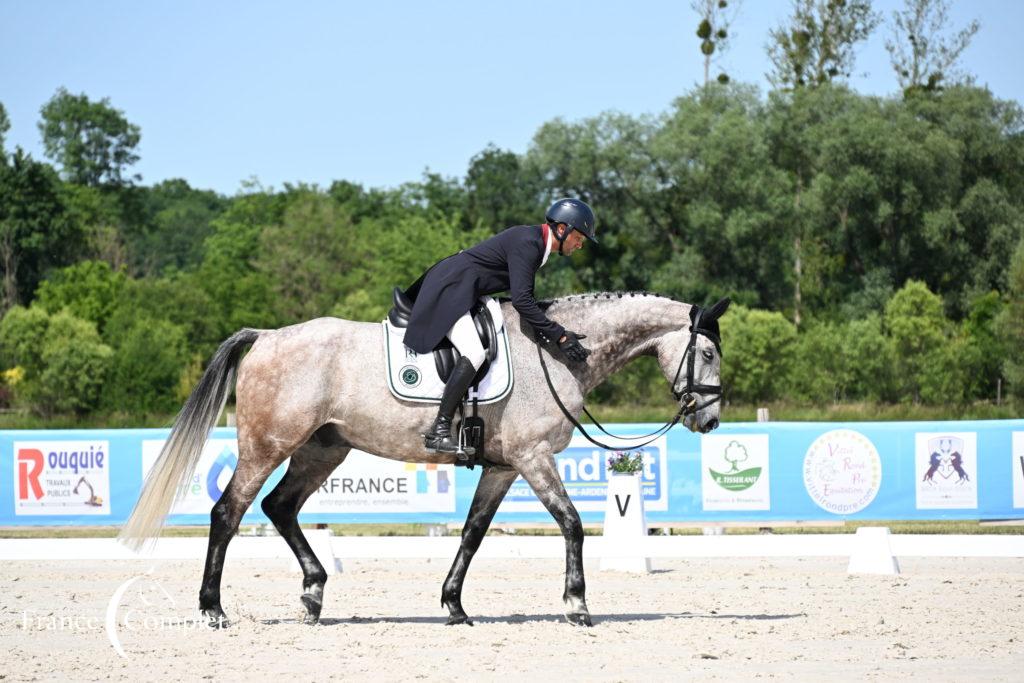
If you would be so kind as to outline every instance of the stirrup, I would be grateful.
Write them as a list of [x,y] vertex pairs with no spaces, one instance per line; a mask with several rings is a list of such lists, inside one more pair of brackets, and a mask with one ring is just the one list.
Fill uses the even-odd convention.
[[443,454],[454,455],[460,462],[469,460],[475,453],[475,448],[466,444],[466,431],[460,425],[458,440],[450,436],[438,439],[432,448],[425,439],[425,448],[430,452],[434,452]]

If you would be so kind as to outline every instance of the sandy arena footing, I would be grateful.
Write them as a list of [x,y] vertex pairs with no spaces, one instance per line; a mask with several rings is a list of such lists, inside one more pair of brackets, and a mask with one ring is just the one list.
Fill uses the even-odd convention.
[[285,560],[239,560],[226,564],[222,602],[234,625],[220,632],[198,624],[194,610],[202,571],[201,561],[0,561],[0,648],[6,680],[314,679],[397,680],[495,679],[523,675],[545,680],[747,680],[758,678],[821,680],[825,678],[1018,681],[1024,664],[1024,560],[1008,558],[901,558],[901,576],[847,575],[847,557],[802,559],[656,559],[650,576],[597,571],[596,562],[587,562],[588,600],[595,624],[592,629],[574,628],[563,621],[561,599],[564,563],[557,560],[477,560],[470,571],[462,600],[475,626],[447,627],[438,596],[450,563],[437,560],[351,560],[328,582],[321,625],[299,624],[301,580]]

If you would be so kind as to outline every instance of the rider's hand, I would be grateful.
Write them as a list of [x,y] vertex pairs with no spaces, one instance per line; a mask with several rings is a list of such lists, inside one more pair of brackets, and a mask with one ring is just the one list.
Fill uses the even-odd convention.
[[591,351],[580,344],[579,340],[586,338],[586,335],[578,335],[570,331],[566,331],[558,343],[559,349],[572,361],[578,363],[585,363]]

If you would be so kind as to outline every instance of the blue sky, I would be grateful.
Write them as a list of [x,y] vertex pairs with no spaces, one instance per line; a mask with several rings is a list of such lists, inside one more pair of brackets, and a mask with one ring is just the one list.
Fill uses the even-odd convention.
[[[573,121],[612,109],[633,114],[659,114],[703,77],[690,0],[613,2],[560,0],[503,2],[469,1],[284,2],[0,0],[0,98],[12,122],[5,147],[20,146],[42,159],[38,129],[39,109],[60,86],[97,100],[105,97],[142,129],[141,160],[134,168],[145,185],[180,176],[194,186],[234,195],[244,180],[255,177],[265,186],[279,187],[285,182],[329,183],[340,178],[377,188],[420,179],[425,169],[462,178],[470,158],[490,143],[522,153],[541,124],[558,116]],[[956,0],[951,21],[958,27],[977,17],[983,26],[962,60],[962,66],[1001,98],[1024,101],[1020,28],[1024,23],[1024,2],[1016,0]],[[734,46],[723,60],[733,78],[765,87],[767,31],[789,15],[789,0],[745,0],[734,28]],[[898,88],[883,43],[889,29],[885,25],[859,50],[853,86],[862,93],[891,94]],[[875,0],[887,20],[902,0]]]

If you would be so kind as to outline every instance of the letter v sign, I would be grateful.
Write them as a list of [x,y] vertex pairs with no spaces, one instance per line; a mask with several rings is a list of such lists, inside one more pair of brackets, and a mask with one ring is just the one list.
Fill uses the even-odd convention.
[[624,502],[620,501],[620,497],[617,493],[615,496],[616,506],[620,515],[620,517],[624,517],[628,508],[631,499],[631,495],[627,495]]

